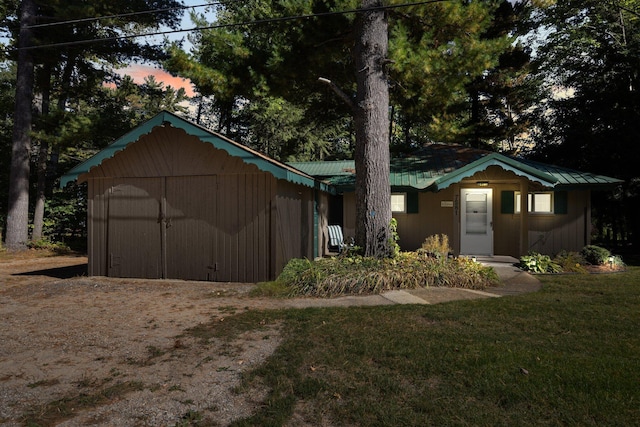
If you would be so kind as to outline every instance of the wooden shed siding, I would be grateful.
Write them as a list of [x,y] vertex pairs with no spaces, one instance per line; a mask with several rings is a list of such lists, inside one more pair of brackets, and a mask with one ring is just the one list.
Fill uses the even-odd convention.
[[92,168],[89,174],[92,178],[105,177],[132,177],[210,175],[233,173],[261,173],[255,165],[246,164],[239,158],[230,156],[226,151],[217,149],[210,144],[203,142],[197,138],[189,135],[181,129],[170,127],[156,127],[152,133],[142,136],[139,141],[131,144],[124,150],[117,153],[111,158],[103,161],[101,165]]
[[280,273],[288,261],[292,258],[298,258],[305,257],[313,260],[313,234],[314,230],[313,217],[313,211],[314,197],[312,189],[295,185],[279,179],[276,200],[276,233],[274,237],[276,244],[276,275]]
[[162,192],[162,180],[158,178],[129,178],[125,179],[115,179],[109,191],[108,210],[107,243],[108,256],[107,261],[107,275],[120,277],[162,278],[161,253],[161,226],[159,222],[160,204]]
[[[256,166],[244,163],[241,158],[229,156],[226,152],[172,127],[160,127],[93,169],[83,177],[89,182],[89,274],[129,277],[155,277],[242,282],[254,282],[273,279],[291,257],[313,256],[313,189],[277,180],[269,173],[259,171]],[[124,206],[124,199],[112,194],[124,190],[133,206]],[[112,253],[116,260],[125,262],[110,267],[109,261]],[[276,223],[276,212],[285,220],[281,225]],[[278,233],[285,243],[278,246],[275,237]],[[152,228],[154,236],[147,236]]]
[[105,276],[107,273],[107,247],[106,243],[107,227],[107,221],[108,191],[112,184],[112,181],[103,179],[97,180],[92,179],[89,183],[88,188],[88,257],[89,261],[88,266],[88,274],[92,276]]
[[268,280],[273,278],[271,263],[272,254],[269,250],[271,235],[271,206],[275,201],[276,180],[270,175],[265,173],[246,175],[228,175],[220,176],[218,182],[219,196],[219,226],[221,232],[218,237],[218,266],[219,272],[215,279],[219,281],[252,282]]
[[[197,177],[166,177],[166,196],[165,200],[166,208],[166,277],[196,280],[216,280],[216,247],[218,238],[217,191],[217,176],[201,176]],[[197,191],[197,198],[193,197]]]

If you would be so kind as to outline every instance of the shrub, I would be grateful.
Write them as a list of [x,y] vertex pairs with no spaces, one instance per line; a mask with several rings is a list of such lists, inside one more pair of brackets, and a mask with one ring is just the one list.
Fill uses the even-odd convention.
[[571,252],[563,250],[555,257],[553,261],[560,266],[563,272],[586,273],[587,271],[584,267],[585,260],[580,253],[576,252]]
[[420,252],[438,258],[446,258],[451,251],[449,244],[449,240],[448,235],[444,234],[438,235],[433,235],[426,238],[418,252]]
[[540,254],[535,252],[532,252],[528,255],[520,257],[520,262],[519,266],[522,270],[526,271],[530,271],[536,273],[557,273],[562,271],[561,267],[556,263],[547,255]]
[[412,289],[430,286],[443,286],[482,289],[499,283],[497,275],[493,269],[466,259],[440,259],[427,257],[416,252],[401,252],[395,259],[380,259],[355,255],[320,259],[312,262],[307,260],[291,260],[292,266],[287,265],[277,281],[292,289],[292,294],[324,297],[351,294],[375,294],[394,289]]
[[37,241],[30,241],[26,244],[29,249],[42,250],[48,250],[61,255],[68,254],[72,252],[68,245],[62,242],[53,242],[46,239],[42,239]]
[[604,248],[594,245],[589,245],[582,248],[581,254],[584,259],[588,264],[595,265],[603,265],[607,263],[608,259],[611,255],[610,251]]
[[397,257],[400,253],[400,247],[398,243],[399,237],[397,230],[397,220],[393,217],[390,222],[390,228],[391,236],[389,239],[389,246],[390,256],[393,258]]

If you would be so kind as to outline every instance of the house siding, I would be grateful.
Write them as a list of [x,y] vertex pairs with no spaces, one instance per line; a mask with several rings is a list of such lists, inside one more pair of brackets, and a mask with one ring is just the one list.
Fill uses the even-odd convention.
[[[492,208],[493,212],[493,254],[498,255],[509,255],[517,257],[521,255],[521,236],[526,234],[525,252],[529,250],[545,254],[554,255],[563,250],[578,251],[590,242],[590,190],[575,190],[567,192],[567,205],[568,209],[566,214],[528,214],[527,233],[521,233],[522,218],[520,214],[501,212],[503,191],[515,192],[527,187],[531,191],[554,191],[542,187],[497,166],[491,166],[484,171],[438,192],[420,192],[418,199],[418,213],[394,213],[393,217],[397,219],[398,225],[399,243],[402,250],[412,251],[418,249],[429,235],[446,234],[449,238],[453,253],[460,254],[460,190],[464,188],[477,188],[477,181],[487,181],[493,192]],[[344,236],[355,235],[355,192],[344,193]]]

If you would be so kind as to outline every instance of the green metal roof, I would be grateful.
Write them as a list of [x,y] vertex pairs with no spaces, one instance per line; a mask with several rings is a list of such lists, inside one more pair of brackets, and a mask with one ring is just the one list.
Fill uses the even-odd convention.
[[[611,187],[623,182],[617,179],[578,171],[482,150],[451,144],[429,144],[405,156],[392,158],[390,164],[390,182],[392,187],[400,187],[434,191],[443,189],[493,165],[498,166],[546,187],[559,189]],[[355,161],[328,161],[324,162],[295,162],[289,164],[336,187],[338,191],[352,191],[355,186]]]
[[183,130],[188,134],[212,145],[216,148],[226,151],[229,155],[240,158],[246,163],[255,165],[262,171],[270,173],[276,178],[333,193],[333,188],[304,172],[270,158],[258,152],[215,133],[166,111],[164,111],[149,120],[118,139],[104,149],[85,161],[77,165],[61,177],[60,187],[63,187],[72,181],[77,180],[79,176],[89,172],[92,167],[100,165],[104,160],[111,158],[118,152],[125,149],[128,145],[137,141],[143,136],[151,132],[155,127],[169,125]]
[[622,184],[622,180],[610,177],[569,169],[525,159],[520,159],[520,162],[544,172],[556,178],[557,182],[555,188],[562,189],[570,189],[587,185],[591,188],[597,188],[601,187],[605,188],[617,185]]

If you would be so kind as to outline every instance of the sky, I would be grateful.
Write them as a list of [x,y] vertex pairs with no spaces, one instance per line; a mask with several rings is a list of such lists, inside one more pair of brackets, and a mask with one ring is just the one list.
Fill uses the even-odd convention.
[[[195,92],[191,84],[188,80],[173,76],[162,69],[145,64],[132,63],[127,67],[120,70],[121,75],[130,75],[136,83],[140,84],[144,83],[144,78],[153,75],[156,81],[164,83],[165,87],[170,86],[177,89],[181,87],[185,89],[187,96],[194,96]],[[187,6],[199,6],[192,9],[185,9],[182,20],[181,27],[182,29],[192,28],[196,25],[190,19],[190,11],[194,11],[201,14],[206,12],[205,8],[201,6],[212,1],[210,0],[183,0],[182,2]],[[173,40],[185,40],[184,48],[188,49],[190,45],[186,41],[188,32],[179,32],[181,33],[169,34],[168,37]],[[213,21],[214,17],[213,13],[209,12],[204,14],[209,22]],[[155,39],[160,43],[162,37]],[[152,38],[148,39],[151,43]]]

